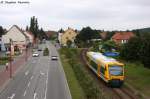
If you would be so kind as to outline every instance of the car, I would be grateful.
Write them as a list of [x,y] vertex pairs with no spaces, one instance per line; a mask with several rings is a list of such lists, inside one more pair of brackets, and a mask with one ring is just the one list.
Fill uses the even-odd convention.
[[38,49],[38,51],[42,51],[42,49]]
[[39,55],[39,53],[37,52],[35,52],[31,55],[34,57],[38,57]]
[[58,60],[57,56],[51,56],[51,60]]

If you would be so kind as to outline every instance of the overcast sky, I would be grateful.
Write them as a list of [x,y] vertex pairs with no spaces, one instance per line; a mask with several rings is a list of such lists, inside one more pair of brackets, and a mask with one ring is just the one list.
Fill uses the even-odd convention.
[[[35,16],[38,18],[39,23],[40,27],[42,27],[46,30],[57,30],[61,28],[61,27],[65,29],[68,27],[77,28],[75,29],[80,29],[83,27],[90,26],[94,29],[115,30],[119,30],[134,29],[139,28],[150,27],[150,0],[19,0],[22,1],[28,1],[31,3],[29,4],[0,4],[0,25],[1,25],[6,28],[10,28],[11,26],[15,24],[22,28],[25,28],[30,22],[30,17]],[[6,0],[9,1],[18,1],[16,0]]]

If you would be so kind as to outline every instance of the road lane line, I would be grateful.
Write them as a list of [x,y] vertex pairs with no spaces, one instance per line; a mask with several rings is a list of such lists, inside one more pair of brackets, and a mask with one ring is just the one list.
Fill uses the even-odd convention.
[[34,99],[36,99],[37,93],[34,93]]
[[49,68],[48,66],[47,74],[46,83],[45,94],[44,99],[48,98],[47,97],[47,90],[48,80],[48,76]]
[[26,77],[29,73],[29,71],[26,71],[25,73]]
[[28,88],[30,85],[30,81],[28,84]]
[[23,95],[24,97],[26,94],[26,89]]
[[30,79],[31,79],[32,81],[33,77],[32,75]]
[[15,95],[13,92],[12,96],[11,96],[6,99],[12,99],[16,96]]

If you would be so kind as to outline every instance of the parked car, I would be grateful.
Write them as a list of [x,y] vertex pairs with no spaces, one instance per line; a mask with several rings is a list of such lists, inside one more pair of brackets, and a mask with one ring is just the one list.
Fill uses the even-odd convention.
[[56,56],[51,56],[51,60],[58,60],[58,57]]
[[31,55],[34,57],[38,57],[39,55],[39,53],[37,52],[35,52]]

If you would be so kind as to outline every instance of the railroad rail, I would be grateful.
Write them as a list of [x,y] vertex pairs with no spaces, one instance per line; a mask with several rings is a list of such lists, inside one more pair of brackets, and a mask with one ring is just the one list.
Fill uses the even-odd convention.
[[[86,69],[88,69],[88,71],[93,75],[91,76],[95,76],[93,77],[97,79],[94,79],[100,84],[100,88],[104,91],[108,91],[107,92],[106,96],[110,90],[113,95],[114,96],[110,98],[112,99],[140,99],[140,97],[136,96],[138,95],[133,94],[133,92],[125,87],[123,86],[120,88],[112,88],[108,87],[106,83],[102,80],[97,77],[97,75],[88,68],[89,64],[87,61],[86,56],[86,52],[89,50],[87,49],[82,49],[80,56],[81,58],[82,63],[85,65]],[[110,99],[109,97],[108,99]]]

